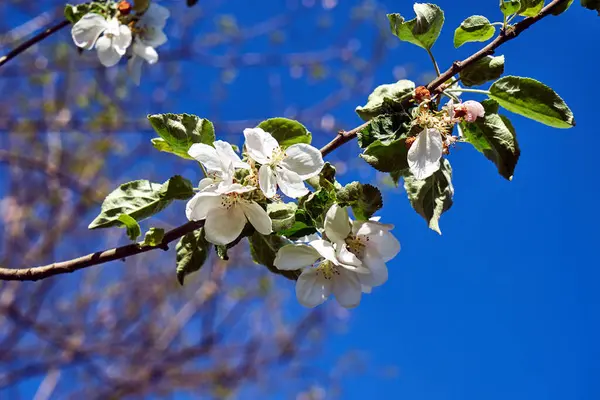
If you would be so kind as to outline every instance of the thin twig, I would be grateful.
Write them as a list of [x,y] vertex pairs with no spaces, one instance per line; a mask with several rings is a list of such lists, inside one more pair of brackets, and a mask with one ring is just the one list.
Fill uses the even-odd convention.
[[9,61],[14,58],[28,49],[32,46],[50,36],[56,32],[69,25],[71,23],[66,19],[56,24],[51,26],[43,31],[15,48],[5,55],[0,58],[0,68]]
[[[168,249],[168,244],[193,231],[203,226],[205,221],[189,222],[166,233],[162,242],[157,246],[141,246],[137,244],[132,244],[91,254],[71,260],[38,267],[17,269],[0,268],[0,280],[35,281],[59,274],[70,273],[81,269],[132,256],[160,248],[164,250]],[[502,31],[496,39],[476,53],[462,61],[456,62],[446,71],[426,86],[433,94],[442,92],[447,81],[466,67],[487,55],[493,54],[495,49],[504,43],[513,39],[530,26],[547,16],[559,5],[569,0],[554,0],[542,9],[538,15],[524,19],[507,32]],[[321,152],[324,156],[356,137],[359,131],[368,126],[369,122],[365,123],[349,131],[340,131],[332,141],[322,148]]]

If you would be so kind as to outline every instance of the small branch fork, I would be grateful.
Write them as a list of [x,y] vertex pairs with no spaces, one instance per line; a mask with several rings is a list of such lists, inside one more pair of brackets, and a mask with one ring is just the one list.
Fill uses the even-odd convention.
[[[78,270],[116,260],[122,259],[157,249],[168,250],[168,245],[186,234],[198,229],[204,225],[204,221],[189,222],[166,233],[162,242],[157,246],[141,246],[135,243],[86,255],[75,259],[37,267],[16,269],[0,268],[0,280],[11,281],[35,281],[61,274],[74,272]],[[444,84],[455,75],[470,65],[484,57],[493,54],[495,50],[504,43],[513,39],[525,30],[540,20],[551,14],[555,8],[569,0],[553,0],[534,17],[529,17],[518,23],[508,30],[502,31],[498,37],[480,50],[464,60],[454,62],[452,66],[438,77],[429,83],[426,87],[433,93],[441,93],[444,89]],[[341,130],[335,138],[321,149],[322,156],[326,156],[342,145],[354,139],[362,129],[370,123],[366,122],[350,131]],[[0,59],[0,66],[32,45],[40,41],[68,24],[63,21],[21,45]]]

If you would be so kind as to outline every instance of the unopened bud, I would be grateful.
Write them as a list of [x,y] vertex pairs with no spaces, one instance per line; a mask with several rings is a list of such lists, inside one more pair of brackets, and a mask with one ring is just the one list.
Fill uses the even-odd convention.
[[415,89],[415,93],[414,97],[417,103],[420,103],[427,99],[430,99],[431,95],[430,91],[424,86],[420,86]]
[[117,7],[121,15],[127,15],[131,12],[132,8],[132,5],[127,1],[123,0],[121,1],[120,1]]

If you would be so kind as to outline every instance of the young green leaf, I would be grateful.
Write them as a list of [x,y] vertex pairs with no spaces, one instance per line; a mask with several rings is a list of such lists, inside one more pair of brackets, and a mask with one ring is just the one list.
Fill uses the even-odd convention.
[[285,118],[274,118],[263,121],[257,126],[261,128],[265,131],[268,132],[278,141],[281,148],[286,148],[294,144],[302,143],[311,144],[312,136],[311,134],[304,125],[297,121]]
[[107,196],[103,202],[100,214],[88,225],[88,229],[104,228],[116,226],[120,226],[119,215],[126,214],[138,222],[151,216],[161,211],[171,203],[174,199],[185,200],[191,198],[194,194],[192,185],[190,181],[179,176],[174,176],[162,185],[145,180],[139,180],[126,183],[121,185]]
[[390,114],[403,111],[402,101],[408,98],[414,93],[415,87],[414,81],[406,80],[400,80],[393,84],[385,84],[379,86],[369,95],[366,106],[357,106],[356,112],[364,121],[368,121],[382,114]]
[[277,269],[273,264],[277,253],[280,248],[293,242],[275,234],[265,236],[257,232],[252,235],[248,239],[250,246],[250,252],[254,262],[265,266],[272,272],[283,276],[291,280],[296,280],[300,274],[300,271],[285,271]]
[[463,21],[459,27],[455,30],[454,39],[454,47],[457,48],[468,42],[485,42],[494,36],[496,30],[489,20],[482,16],[476,15],[470,17]]
[[417,18],[407,21],[399,14],[389,14],[387,15],[392,33],[401,40],[412,43],[427,50],[430,50],[438,38],[444,23],[444,13],[437,5],[426,3],[415,3],[413,8]]
[[307,195],[299,200],[299,206],[305,209],[310,218],[319,226],[323,224],[324,218],[326,213],[335,201],[335,191],[322,188]]
[[598,11],[598,15],[600,15],[600,0],[581,0],[581,5],[586,8],[592,10]]
[[381,193],[375,186],[368,184],[362,184],[358,182],[351,182],[337,192],[337,201],[340,206],[351,206],[354,214],[357,220],[367,220],[373,216],[373,214],[383,207],[383,201]]
[[294,225],[295,221],[295,216],[297,209],[297,205],[294,203],[288,203],[278,202],[276,203],[271,203],[267,205],[267,212],[272,222],[272,227],[273,231],[277,233],[284,230],[290,229]]
[[544,6],[545,0],[521,0],[521,6],[518,13],[519,15],[531,17],[536,16],[541,10]]
[[126,229],[127,234],[130,240],[135,241],[141,234],[141,230],[139,225],[135,219],[130,216],[126,214],[120,214],[117,221],[121,222]]
[[487,56],[475,62],[462,70],[459,75],[463,85],[468,87],[481,85],[489,81],[498,79],[504,72],[504,67],[505,59],[503,55],[501,56]]
[[389,142],[385,142],[378,140],[370,144],[360,156],[375,169],[382,172],[390,172],[403,169],[408,168],[408,162],[407,158],[408,150],[406,143],[406,136]]
[[410,131],[412,119],[408,113],[403,112],[394,114],[380,115],[374,118],[369,122],[371,123],[358,132],[358,143],[361,148],[365,148],[377,140],[387,143],[406,134]]
[[505,16],[509,16],[515,14],[519,11],[521,7],[521,3],[520,0],[505,0],[500,3],[500,8],[502,12]]
[[161,244],[164,238],[165,230],[161,228],[151,227],[146,233],[144,237],[144,241],[139,244],[145,246],[157,246]]
[[292,240],[296,240],[304,236],[310,235],[316,233],[317,231],[314,225],[314,222],[308,214],[306,210],[298,208],[296,211],[294,218],[294,224],[289,228],[278,232],[278,234]]
[[183,286],[186,276],[199,270],[207,260],[209,249],[211,245],[205,240],[203,227],[183,236],[176,246],[176,274],[178,282]]
[[418,180],[408,171],[404,177],[404,186],[409,198],[412,207],[427,221],[429,228],[441,234],[439,227],[439,220],[442,214],[451,208],[453,201],[454,188],[451,181],[452,175],[452,170],[448,159],[442,159],[440,169],[432,175],[424,180]]
[[510,111],[542,123],[546,125],[558,128],[570,128],[575,126],[575,120],[572,112],[562,98],[549,87],[536,80],[529,78],[513,76],[506,76],[495,82],[489,89],[490,92],[489,97],[495,100],[504,108]]
[[64,13],[65,19],[74,24],[80,20],[84,15],[88,13],[92,10],[92,6],[89,4],[81,4],[75,5],[67,4],[64,9]]
[[517,141],[515,129],[507,118],[497,114],[498,110],[498,103],[489,99],[482,102],[485,110],[485,114],[484,118],[479,118],[473,123],[466,123],[461,124],[462,131],[466,139],[479,151],[495,164],[501,176],[511,181],[520,155],[520,149]]
[[215,133],[213,125],[209,120],[202,119],[194,115],[186,114],[161,114],[149,115],[148,118],[152,126],[161,138],[152,139],[152,143],[157,150],[174,154],[185,159],[194,159],[188,155],[189,148],[195,143],[202,143],[210,145],[215,141]]

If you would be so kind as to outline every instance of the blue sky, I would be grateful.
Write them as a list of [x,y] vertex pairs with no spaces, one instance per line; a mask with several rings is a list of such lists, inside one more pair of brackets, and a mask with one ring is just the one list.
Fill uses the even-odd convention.
[[[595,202],[600,196],[600,181],[595,170],[598,147],[592,139],[597,132],[594,87],[598,58],[600,27],[596,14],[575,4],[565,15],[546,19],[497,51],[506,56],[506,74],[534,77],[552,87],[565,99],[575,114],[577,127],[560,131],[511,114],[522,152],[513,182],[503,180],[489,161],[465,144],[449,156],[454,170],[455,204],[441,219],[442,237],[429,230],[422,218],[413,212],[402,189],[386,190],[382,220],[396,225],[395,233],[404,247],[398,257],[389,263],[390,281],[364,298],[360,307],[350,312],[349,328],[344,334],[331,333],[323,359],[314,362],[327,368],[350,349],[367,353],[369,371],[342,380],[342,399],[380,398],[421,400],[600,399],[600,324],[598,320],[600,264],[597,260],[599,218]],[[208,66],[186,65],[189,92],[182,94],[177,109],[147,111],[192,112],[199,115],[210,113],[233,119],[260,119],[284,114],[278,102],[263,103],[261,91],[268,71],[245,72],[235,82],[235,90],[246,96],[226,102],[222,110],[209,109],[203,95],[219,72]],[[468,44],[456,50],[452,44],[452,33],[464,18],[477,13],[500,21],[497,0],[443,0],[437,2],[446,12],[446,25],[433,50],[442,69],[478,49],[480,44]],[[372,87],[394,81],[393,67],[409,65],[407,78],[418,81],[432,69],[425,51],[406,43],[398,43],[378,66]],[[232,0],[219,8],[236,16],[241,25],[250,25],[284,9],[284,1],[266,0],[259,2]],[[311,104],[317,96],[325,97],[332,89],[326,85],[295,88],[293,81],[286,81],[281,103]],[[352,109],[366,100],[366,95],[353,95],[335,110],[336,119],[352,127],[361,123]],[[332,38],[324,37],[303,40],[302,32],[296,32],[285,45],[290,53],[325,47]],[[328,14],[334,24],[343,29],[348,10],[355,2],[342,0]],[[412,19],[411,1],[381,0],[387,12],[398,12]],[[353,164],[340,178],[342,183],[371,178],[362,164]],[[335,159],[356,155],[356,144],[350,144]],[[330,137],[314,129],[316,146],[326,143]],[[391,378],[382,377],[381,370],[392,365],[398,372]],[[139,179],[145,164],[140,162],[130,173]],[[258,42],[249,50],[259,52],[266,46]],[[360,42],[368,51],[368,31]],[[281,284],[294,290],[291,281]]]

